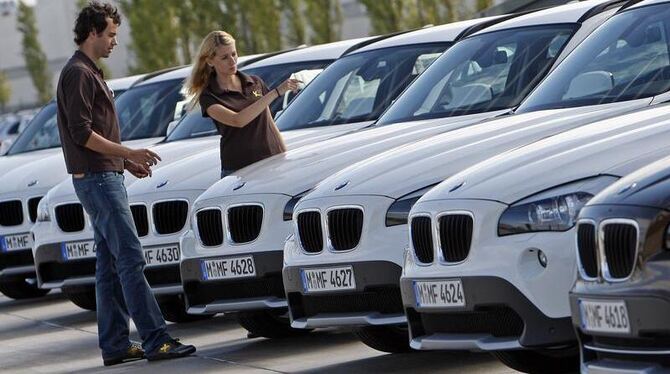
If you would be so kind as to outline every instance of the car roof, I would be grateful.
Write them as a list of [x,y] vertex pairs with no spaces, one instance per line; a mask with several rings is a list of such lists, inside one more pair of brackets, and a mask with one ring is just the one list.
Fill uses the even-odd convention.
[[645,6],[658,4],[670,2],[669,0],[642,0],[644,1],[639,1],[632,4],[628,6],[625,6],[625,9],[631,9],[643,7]]
[[455,41],[466,31],[472,27],[485,22],[493,20],[501,16],[496,16],[456,22],[437,26],[426,27],[421,29],[398,34],[370,44],[354,51],[351,53],[356,53],[363,52],[385,48],[392,47],[416,44],[451,41]]
[[575,23],[579,22],[583,16],[590,12],[593,8],[615,2],[609,0],[591,0],[580,2],[567,4],[533,12],[501,22],[476,33],[474,35],[520,27],[536,26],[546,24]]
[[335,60],[340,57],[351,48],[358,44],[372,39],[372,37],[364,37],[362,38],[351,39],[335,42],[300,48],[275,55],[250,64],[245,66],[244,69],[262,67],[270,65],[275,65],[300,62],[304,61]]
[[124,90],[130,88],[134,84],[143,78],[147,74],[140,74],[136,75],[120,78],[111,79],[106,81],[109,88],[113,91],[120,90]]

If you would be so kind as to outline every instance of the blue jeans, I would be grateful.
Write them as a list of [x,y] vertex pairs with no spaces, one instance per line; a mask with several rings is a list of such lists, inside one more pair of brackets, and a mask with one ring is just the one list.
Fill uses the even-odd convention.
[[129,337],[129,317],[133,319],[143,343],[145,351],[150,352],[156,349],[170,338],[167,333],[165,321],[143,273],[145,262],[142,249],[128,203],[123,174],[115,172],[86,173],[83,178],[72,178],[75,191],[85,210],[91,218],[96,246],[96,297],[99,344],[103,357],[112,357],[126,351],[130,344]]

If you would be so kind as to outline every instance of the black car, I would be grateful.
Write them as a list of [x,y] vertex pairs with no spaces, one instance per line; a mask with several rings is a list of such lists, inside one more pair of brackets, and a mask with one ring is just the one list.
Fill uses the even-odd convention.
[[570,295],[572,318],[580,343],[583,373],[617,372],[666,373],[670,371],[670,156],[623,178],[596,196],[581,210],[577,227],[578,279]]

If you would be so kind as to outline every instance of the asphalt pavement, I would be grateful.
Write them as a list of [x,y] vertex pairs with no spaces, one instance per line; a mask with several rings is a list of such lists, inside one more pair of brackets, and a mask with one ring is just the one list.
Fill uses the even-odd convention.
[[[96,313],[80,309],[56,291],[43,298],[23,301],[15,301],[0,295],[0,373],[148,373],[152,374],[225,372],[236,373],[260,373],[264,372],[291,373],[402,373],[516,373],[485,353],[453,352],[421,352],[391,355],[376,351],[359,342],[353,334],[344,330],[318,330],[304,336],[282,339],[248,338],[246,331],[236,323],[234,316],[218,316],[207,320],[182,324],[169,324],[169,332],[186,344],[195,344],[198,350],[195,356],[181,359],[155,362],[140,361],[104,368],[97,345]],[[139,339],[133,327],[133,339]]]

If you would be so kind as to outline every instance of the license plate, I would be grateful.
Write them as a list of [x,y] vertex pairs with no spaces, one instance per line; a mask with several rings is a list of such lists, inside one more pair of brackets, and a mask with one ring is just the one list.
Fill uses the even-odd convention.
[[352,266],[343,266],[341,267],[336,267],[309,269],[302,269],[301,274],[304,292],[320,292],[342,290],[353,290],[356,288],[354,272]]
[[201,265],[201,270],[204,281],[218,280],[239,278],[248,277],[254,277],[256,274],[255,264],[252,256],[245,256],[241,257],[228,258],[209,260],[202,260]]
[[461,307],[465,306],[465,298],[461,280],[434,281],[414,281],[414,287],[416,302],[418,307]]
[[94,241],[90,240],[91,241],[79,241],[75,242],[61,243],[62,256],[65,261],[73,260],[91,258],[95,258],[96,254],[96,249]]
[[180,252],[179,247],[176,243],[175,245],[156,247],[152,247],[144,249],[145,263],[146,261],[147,266],[162,265],[179,263],[180,259]]
[[581,316],[581,321],[582,329],[589,332],[629,333],[630,333],[630,321],[626,305],[623,301],[607,301],[585,300],[579,300]]
[[29,249],[31,249],[33,245],[33,239],[31,233],[25,233],[21,234],[3,236],[0,236],[0,244],[2,252],[8,252]]

